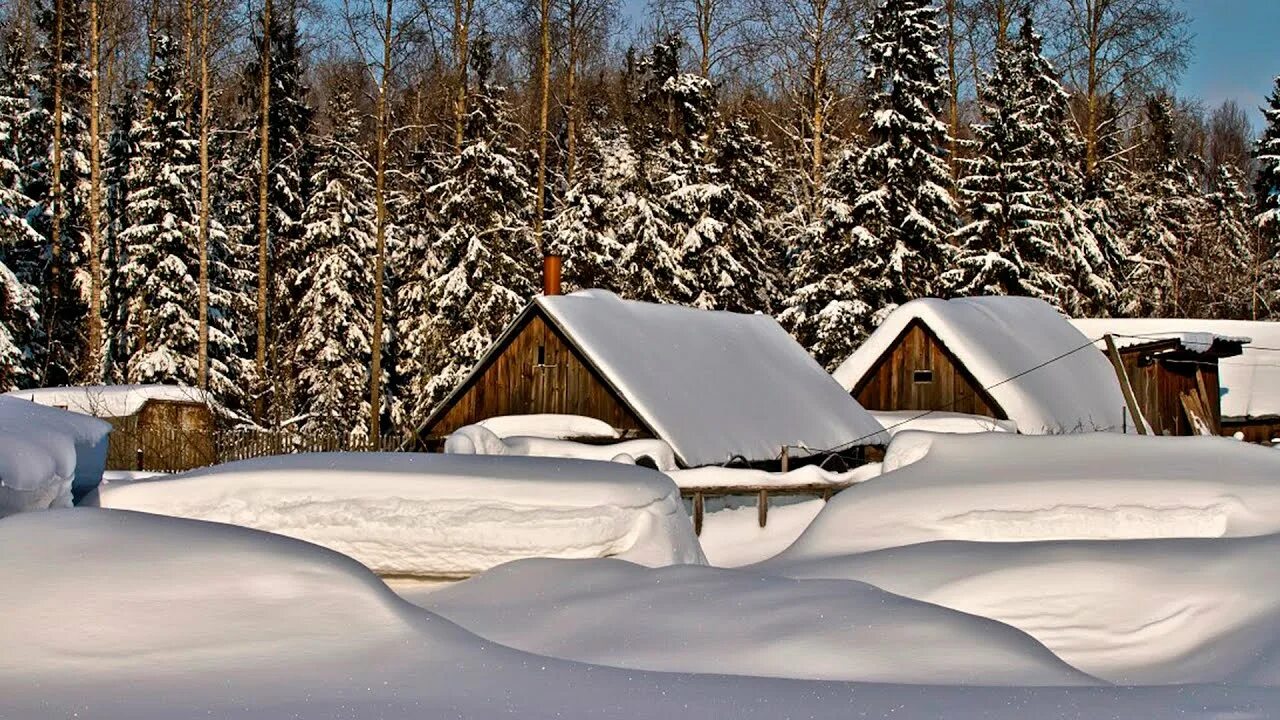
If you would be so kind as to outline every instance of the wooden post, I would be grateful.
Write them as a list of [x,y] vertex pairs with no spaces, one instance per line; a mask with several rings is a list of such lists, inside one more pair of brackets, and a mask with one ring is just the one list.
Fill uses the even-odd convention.
[[704,504],[703,494],[700,492],[695,492],[693,498],[693,503],[694,525],[695,535],[700,536],[703,524]]
[[781,449],[781,472],[786,474],[789,470],[789,448],[785,444]]
[[764,528],[767,523],[769,496],[768,490],[761,488],[758,493],[758,521],[759,527]]
[[1138,406],[1130,381],[1111,334],[1105,334],[1103,338],[1107,348],[1107,352],[1111,361],[1121,388],[1129,413],[1134,419],[1135,426],[1139,435],[1146,435],[1146,422]]
[[1214,411],[1216,405],[1207,390],[1207,385],[1202,368],[1197,367],[1196,372],[1196,378],[1202,404],[1211,428],[1214,434],[1218,435],[1222,434],[1220,419]]

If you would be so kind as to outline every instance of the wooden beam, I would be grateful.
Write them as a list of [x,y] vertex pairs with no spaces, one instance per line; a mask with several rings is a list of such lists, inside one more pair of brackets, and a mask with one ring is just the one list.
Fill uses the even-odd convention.
[[1111,334],[1105,334],[1103,338],[1107,348],[1107,352],[1111,361],[1119,383],[1130,415],[1134,419],[1134,423],[1139,435],[1146,435],[1146,421],[1139,408],[1130,381]]
[[1198,389],[1204,409],[1207,414],[1210,425],[1210,427],[1216,435],[1222,435],[1221,428],[1217,415],[1214,411],[1215,404],[1207,389],[1204,373],[1202,367],[1197,367],[1196,372],[1196,377]]

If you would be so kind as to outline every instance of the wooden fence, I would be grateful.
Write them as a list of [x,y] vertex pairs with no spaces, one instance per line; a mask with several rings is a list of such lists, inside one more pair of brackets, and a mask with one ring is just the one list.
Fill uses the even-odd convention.
[[755,495],[757,499],[758,521],[759,527],[763,528],[767,525],[770,497],[787,496],[815,496],[827,501],[836,493],[851,486],[852,482],[843,483],[821,483],[786,486],[767,486],[735,485],[682,488],[681,493],[683,497],[692,501],[692,516],[696,535],[701,535],[703,524],[705,499],[709,497],[748,496]]
[[336,435],[303,435],[281,431],[266,432],[247,430],[189,430],[176,427],[150,427],[139,429],[135,418],[124,418],[117,422],[109,440],[107,469],[164,472],[180,472],[199,467],[239,460],[296,453],[344,451],[361,452],[402,450],[404,436],[397,434],[383,435],[375,441],[358,440]]

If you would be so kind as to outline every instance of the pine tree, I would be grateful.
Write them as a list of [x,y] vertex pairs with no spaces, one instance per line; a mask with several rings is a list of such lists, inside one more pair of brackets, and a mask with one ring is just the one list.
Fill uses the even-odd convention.
[[1104,104],[1096,149],[1098,161],[1091,174],[1082,172],[1083,159],[1075,159],[1077,172],[1079,191],[1075,215],[1069,219],[1074,225],[1076,242],[1068,245],[1068,288],[1062,306],[1073,317],[1113,316],[1123,314],[1131,265],[1125,230],[1134,214],[1136,205],[1131,194],[1127,171],[1119,161],[1122,156],[1121,134],[1116,128],[1121,114],[1113,100]]
[[1199,184],[1176,142],[1172,102],[1166,95],[1149,98],[1146,106],[1148,129],[1145,145],[1147,155],[1145,172],[1138,182],[1138,199],[1141,209],[1137,224],[1132,228],[1129,245],[1133,253],[1134,269],[1128,285],[1129,294],[1124,310],[1130,315],[1164,317],[1185,315],[1188,296],[1187,262],[1196,246],[1196,219],[1203,216],[1203,201]]
[[[41,384],[62,385],[77,380],[84,348],[88,276],[86,259],[90,243],[88,226],[89,168],[88,151],[90,140],[86,118],[89,88],[89,70],[85,61],[86,35],[86,9],[81,3],[66,2],[43,8],[37,12],[39,85],[39,112],[30,115],[26,138],[41,145],[39,151],[31,153],[25,192],[39,203],[31,223],[49,244],[48,259],[37,285],[41,290],[42,346],[40,350]],[[53,147],[55,110],[61,110],[60,147]],[[61,79],[61,108],[55,109],[55,81]],[[60,158],[58,190],[54,188],[54,158]],[[62,42],[57,46],[58,24]]]
[[1280,308],[1280,283],[1275,279],[1280,269],[1280,77],[1276,77],[1274,88],[1263,110],[1266,126],[1254,152],[1259,167],[1254,185],[1255,205],[1254,221],[1257,233],[1258,250],[1256,260],[1259,270],[1256,276],[1263,279],[1251,304],[1251,315],[1256,318],[1274,318]]
[[982,92],[982,110],[987,123],[973,128],[978,156],[962,161],[968,171],[959,184],[971,222],[955,232],[960,245],[955,269],[942,275],[954,295],[1024,295],[1056,303],[1062,282],[1050,265],[1055,256],[1059,199],[1049,189],[1053,158],[1062,152],[1047,132],[1045,104],[1058,98],[1037,94],[1061,89],[1043,86],[1038,39],[1028,18],[1017,41],[1011,41],[998,48],[996,64]]
[[436,243],[442,270],[428,288],[426,311],[432,325],[432,356],[424,365],[424,375],[414,379],[415,391],[409,393],[422,401],[412,414],[417,420],[463,377],[534,293],[537,261],[529,235],[533,192],[527,180],[531,176],[517,151],[506,143],[512,128],[502,88],[493,83],[491,46],[487,35],[481,35],[473,45],[472,68],[477,89],[470,105],[464,145],[430,194],[438,199],[439,210]]
[[303,215],[308,264],[297,276],[303,299],[296,311],[300,331],[294,364],[299,369],[299,409],[305,418],[302,428],[305,432],[341,436],[363,441],[368,435],[368,392],[372,286],[371,259],[374,247],[375,226],[370,164],[358,146],[360,123],[349,89],[340,86],[330,97],[328,108],[331,131],[322,141],[311,182],[315,190]]
[[1248,217],[1249,201],[1243,189],[1243,179],[1233,163],[1221,163],[1205,203],[1205,212],[1198,238],[1203,249],[1192,258],[1188,272],[1188,287],[1192,289],[1194,302],[1188,314],[1195,317],[1238,318],[1251,318],[1254,289],[1261,279],[1255,275],[1254,242]]
[[938,279],[950,250],[947,240],[955,225],[955,205],[950,190],[951,179],[945,156],[946,128],[938,118],[946,93],[939,56],[940,30],[936,22],[936,11],[927,0],[887,0],[877,9],[863,44],[868,57],[867,83],[871,91],[865,117],[870,129],[864,148],[843,154],[830,170],[818,204],[817,226],[804,234],[791,281],[794,290],[781,317],[796,336],[825,366],[834,366],[851,352],[889,310],[909,300],[939,292]]
[[170,37],[160,36],[156,43],[156,55],[148,74],[147,103],[151,110],[142,122],[141,156],[129,176],[131,221],[121,234],[123,284],[129,300],[127,330],[133,334],[131,351],[126,364],[126,379],[132,383],[196,383],[198,328],[195,271],[198,260],[198,188],[197,143],[187,131],[184,53]]
[[561,207],[547,225],[548,245],[565,258],[564,281],[571,288],[601,288],[625,293],[617,263],[624,250],[616,235],[616,215],[624,189],[636,182],[638,163],[625,130],[615,126],[603,126],[597,118],[583,130],[582,148],[575,180],[564,195]]
[[129,179],[138,177],[138,163],[142,154],[143,129],[139,112],[142,99],[136,90],[130,89],[108,110],[113,129],[108,140],[104,163],[104,183],[106,191],[106,210],[105,241],[107,277],[104,294],[107,331],[105,361],[105,376],[111,383],[125,383],[127,362],[133,351],[133,334],[127,331],[129,294],[126,274],[119,270],[124,266],[126,256],[122,235],[131,223],[129,196],[134,191]]
[[[23,164],[19,149],[21,124],[29,108],[27,88],[27,66],[21,39],[14,28],[5,29],[0,25],[4,44],[0,51],[0,392],[32,384],[36,374],[33,345],[38,321],[35,289],[17,273],[42,247],[42,239],[27,220],[32,202],[23,192]],[[24,274],[32,275],[28,268]]]

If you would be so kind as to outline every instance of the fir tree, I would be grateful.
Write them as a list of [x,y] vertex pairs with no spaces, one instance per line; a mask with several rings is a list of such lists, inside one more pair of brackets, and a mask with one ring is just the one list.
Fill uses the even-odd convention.
[[15,29],[3,30],[3,46],[0,50],[0,392],[32,384],[36,375],[33,346],[38,320],[35,289],[22,276],[33,277],[36,270],[30,266],[42,246],[42,239],[27,220],[32,202],[23,192],[23,162],[19,151],[21,123],[29,110],[27,87],[27,67],[21,40]]
[[943,276],[954,295],[1025,295],[1056,303],[1061,281],[1049,264],[1054,258],[1058,200],[1048,188],[1053,172],[1053,158],[1061,153],[1046,127],[1047,103],[1055,100],[1056,81],[1047,88],[1040,62],[1039,41],[1028,18],[1018,39],[999,47],[995,67],[982,92],[982,108],[987,124],[975,126],[977,157],[963,162],[969,170],[959,185],[971,222],[955,232],[960,245],[956,268]]
[[1266,126],[1258,141],[1255,153],[1258,169],[1254,186],[1255,204],[1254,222],[1256,227],[1258,248],[1256,261],[1260,269],[1257,276],[1263,279],[1251,304],[1251,315],[1256,318],[1274,318],[1280,305],[1280,283],[1275,279],[1280,269],[1280,77],[1276,77],[1274,88],[1263,110]]
[[867,77],[870,95],[865,116],[870,131],[864,149],[843,154],[831,169],[818,203],[817,226],[804,233],[792,279],[793,292],[781,317],[798,339],[825,365],[832,367],[849,354],[888,311],[907,300],[938,293],[938,278],[949,252],[947,239],[955,225],[955,206],[950,190],[951,178],[945,158],[946,126],[937,118],[945,97],[936,11],[927,0],[887,0],[877,9],[863,43],[869,62]]
[[1205,214],[1199,235],[1203,250],[1194,256],[1188,271],[1188,283],[1198,301],[1188,314],[1195,317],[1248,318],[1252,316],[1252,303],[1255,289],[1262,279],[1255,273],[1261,270],[1253,257],[1254,243],[1249,220],[1249,201],[1243,189],[1243,182],[1238,169],[1231,163],[1221,163],[1205,203]]
[[584,130],[582,155],[576,181],[565,193],[561,206],[547,226],[550,247],[565,258],[564,277],[566,284],[574,288],[601,288],[625,293],[617,265],[624,249],[616,236],[616,214],[625,188],[635,184],[638,162],[627,134],[620,127],[591,124]]
[[299,371],[299,409],[304,414],[304,431],[360,439],[367,438],[371,311],[368,301],[372,294],[370,259],[374,251],[375,217],[370,165],[358,147],[360,123],[349,89],[340,86],[329,99],[330,134],[322,140],[311,183],[315,190],[303,216],[308,263],[297,275],[303,299],[296,311],[300,332],[294,362]]
[[142,99],[137,91],[130,88],[109,110],[112,127],[104,158],[103,177],[105,188],[105,241],[107,277],[104,290],[104,303],[107,331],[105,361],[105,375],[111,383],[125,383],[127,373],[127,362],[133,351],[133,333],[129,332],[128,306],[130,297],[126,274],[119,270],[125,266],[126,254],[122,237],[124,230],[130,226],[132,216],[128,199],[133,191],[130,180],[139,177],[140,170],[137,166],[142,154],[143,130],[138,109]]
[[[89,246],[88,213],[89,182],[89,138],[87,116],[89,73],[85,58],[86,38],[86,7],[78,2],[61,3],[60,21],[55,7],[44,7],[37,13],[39,84],[39,113],[31,113],[26,131],[29,141],[42,144],[39,150],[31,153],[25,192],[39,203],[31,223],[50,244],[41,279],[36,284],[41,290],[42,347],[40,351],[41,384],[62,385],[76,381],[84,348],[88,275],[86,258]],[[54,149],[55,79],[61,78],[61,147]],[[59,180],[60,192],[53,187],[53,161],[60,156]],[[61,21],[61,47],[56,47],[56,24]],[[53,233],[55,212],[59,212],[56,243]]]
[[1167,96],[1159,95],[1149,99],[1146,106],[1148,129],[1145,145],[1147,155],[1145,171],[1138,184],[1140,214],[1131,234],[1129,244],[1133,254],[1134,269],[1128,284],[1129,295],[1124,310],[1130,315],[1164,317],[1185,315],[1188,290],[1187,263],[1195,246],[1197,218],[1202,217],[1203,208],[1199,185],[1175,139],[1172,101]]
[[482,34],[476,41],[471,64],[477,87],[467,122],[465,144],[446,170],[443,180],[430,191],[439,203],[437,246],[442,270],[429,286],[425,311],[432,322],[432,356],[424,365],[425,374],[414,379],[416,392],[410,394],[422,401],[412,414],[418,419],[464,376],[533,294],[537,262],[529,235],[533,192],[528,183],[530,175],[518,152],[507,144],[511,126],[503,91],[492,79],[492,56],[488,37]]
[[151,110],[142,123],[141,156],[129,176],[130,225],[121,233],[123,282],[129,303],[127,330],[133,334],[125,376],[130,383],[181,383],[193,385],[197,382],[196,354],[198,338],[196,267],[198,263],[198,184],[197,143],[188,132],[183,91],[186,86],[183,51],[167,35],[157,38],[156,56],[148,74],[147,103]]

